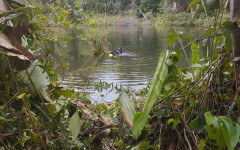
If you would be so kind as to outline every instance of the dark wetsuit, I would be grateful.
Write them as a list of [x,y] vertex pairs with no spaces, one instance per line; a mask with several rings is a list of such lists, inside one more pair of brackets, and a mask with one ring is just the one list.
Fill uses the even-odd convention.
[[115,55],[113,56],[118,56],[123,53],[122,48],[118,48],[116,51],[112,51],[111,54]]

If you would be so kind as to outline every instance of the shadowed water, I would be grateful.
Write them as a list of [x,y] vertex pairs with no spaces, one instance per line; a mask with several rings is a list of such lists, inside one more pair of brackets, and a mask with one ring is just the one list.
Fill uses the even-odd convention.
[[[162,49],[167,49],[167,42],[165,37],[167,34],[168,29],[164,28],[159,28],[148,26],[131,26],[121,27],[112,26],[101,28],[106,32],[110,42],[110,50],[115,50],[120,47],[122,47],[124,52],[121,56],[111,58],[106,55],[99,58],[95,57],[84,57],[80,55],[87,52],[88,48],[80,39],[80,34],[86,34],[86,27],[82,27],[77,29],[72,29],[71,34],[74,39],[68,42],[66,47],[58,47],[58,53],[66,57],[70,63],[70,67],[67,76],[62,81],[62,86],[73,88],[76,91],[89,92],[93,102],[110,102],[116,99],[119,95],[116,91],[111,89],[100,91],[95,90],[94,83],[102,81],[102,82],[113,83],[113,85],[123,86],[132,90],[139,90],[146,87],[152,79],[158,62],[159,54]],[[182,62],[183,65],[187,63],[183,60]]]

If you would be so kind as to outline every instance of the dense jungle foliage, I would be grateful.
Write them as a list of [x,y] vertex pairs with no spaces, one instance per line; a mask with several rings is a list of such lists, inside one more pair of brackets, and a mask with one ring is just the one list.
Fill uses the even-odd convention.
[[[165,1],[161,0],[143,0],[129,1],[125,0],[117,1],[111,0],[107,1],[83,0],[58,0],[54,1],[40,0],[28,0],[29,5],[24,5],[16,0],[8,1],[2,0],[0,4],[6,4],[9,10],[1,11],[0,20],[1,35],[0,45],[0,149],[125,149],[140,150],[155,149],[231,149],[238,149],[240,145],[239,140],[240,136],[239,99],[239,51],[238,47],[239,31],[239,20],[234,16],[227,19],[222,16],[229,15],[224,8],[225,1],[209,0],[205,1],[197,0],[190,1],[174,0]],[[96,33],[94,29],[98,27],[97,23],[91,18],[93,13],[104,13],[115,14],[129,11],[133,8],[140,15],[150,12],[157,15],[163,13],[186,11],[189,16],[188,21],[194,21],[194,15],[202,15],[206,17],[208,27],[200,27],[195,30],[203,33],[194,39],[193,32],[184,33],[173,29],[168,32],[167,41],[168,49],[161,51],[157,68],[152,81],[148,87],[133,93],[122,87],[118,87],[105,82],[95,83],[96,89],[100,91],[104,89],[116,89],[120,94],[115,104],[100,104],[92,105],[87,93],[61,88],[58,73],[59,69],[67,71],[69,64],[65,61],[58,65],[55,60],[56,54],[53,48],[58,44],[63,45],[66,41],[74,37],[64,37],[59,34],[62,30],[81,24],[89,25],[92,30],[91,34],[84,38],[88,41],[92,48],[88,55],[97,55],[101,57],[106,51],[107,40],[101,40],[105,33]],[[208,54],[206,58],[199,59],[199,49],[200,45],[207,49]],[[15,50],[16,46],[28,50],[36,57],[31,60],[28,53],[21,53]],[[21,35],[22,30],[27,28],[27,33],[20,37],[20,41],[10,41],[15,38],[9,35]],[[179,68],[177,63],[182,59],[186,59],[189,67]],[[187,57],[186,50],[190,46],[192,58]],[[18,68],[16,64],[27,64],[31,62],[28,67]],[[168,6],[179,6],[175,9],[168,8]],[[21,42],[21,46],[17,46],[16,42]],[[176,47],[176,42],[181,47]],[[18,61],[14,63],[16,56]]]

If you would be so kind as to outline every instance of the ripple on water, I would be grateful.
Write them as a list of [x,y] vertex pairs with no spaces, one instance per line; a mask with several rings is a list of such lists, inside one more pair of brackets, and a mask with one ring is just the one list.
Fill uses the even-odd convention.
[[[109,34],[109,40],[112,46],[110,49],[115,49],[119,47],[123,47],[124,53],[118,57],[111,58],[106,56],[100,61],[92,66],[90,65],[87,67],[93,67],[93,70],[84,72],[79,70],[84,70],[77,60],[81,58],[76,55],[73,48],[72,52],[63,48],[62,52],[67,51],[70,58],[76,58],[74,61],[70,62],[70,65],[74,68],[71,72],[78,70],[78,72],[72,74],[72,76],[64,79],[62,83],[63,86],[71,86],[76,91],[81,91],[88,92],[93,101],[112,101],[117,98],[119,93],[115,91],[109,92],[109,90],[105,90],[99,93],[95,90],[93,85],[87,86],[92,80],[95,82],[103,81],[109,83],[114,83],[114,85],[129,87],[133,90],[138,90],[143,88],[147,86],[149,82],[152,78],[156,68],[160,49],[164,49],[163,45],[166,45],[163,40],[155,37],[159,37],[164,36],[162,32],[166,30],[157,30],[153,27],[143,26],[145,27],[124,27],[124,29],[116,27],[108,27],[104,28],[107,29]],[[73,42],[76,42],[75,45],[79,45],[78,49],[85,48],[80,45],[81,42],[79,37],[74,40],[69,42],[69,45],[74,45]],[[75,31],[83,34],[86,29]],[[97,59],[92,59],[93,62]]]

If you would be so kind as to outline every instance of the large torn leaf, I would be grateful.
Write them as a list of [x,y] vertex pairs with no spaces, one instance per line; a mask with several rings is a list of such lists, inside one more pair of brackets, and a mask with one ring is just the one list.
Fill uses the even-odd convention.
[[[5,0],[0,0],[0,13],[3,12],[5,12],[9,10],[9,9],[8,5],[3,1]],[[0,17],[0,24],[1,24],[5,21],[5,17]],[[8,22],[8,25],[13,26],[13,23],[12,22]]]
[[[50,99],[47,94],[48,86],[50,84],[50,80],[47,73],[41,68],[37,65],[38,61],[34,61],[28,69],[27,68],[28,74],[26,71],[22,71],[23,81],[23,83],[27,84],[29,88],[30,93],[35,96],[38,95],[39,95],[49,101],[50,101]],[[29,74],[30,76],[27,75]]]
[[130,99],[126,92],[122,92],[120,95],[119,100],[119,104],[121,109],[124,114],[124,116],[129,126],[132,127],[133,125],[133,117],[135,112],[136,114],[136,111],[133,103]]
[[[2,51],[1,49],[0,53],[2,53],[12,56],[16,56],[20,58],[21,59],[27,59],[28,61],[27,57],[26,57],[23,55],[22,55],[21,51],[20,51],[15,47],[12,45],[8,37],[4,34],[0,32],[0,48],[2,48]],[[6,50],[3,49],[8,49]]]
[[[0,32],[0,53],[4,53],[9,58],[9,62],[13,67],[14,68],[21,70],[23,70],[29,67],[30,62],[36,59],[36,56],[35,56],[27,50],[21,45],[21,39],[23,35],[29,34],[28,28],[29,21],[28,16],[23,14],[17,13],[15,14],[9,14],[8,16],[0,17],[0,27],[1,31]],[[4,12],[7,12],[11,10],[9,7],[10,6],[13,8],[15,7],[10,5],[16,4],[23,7],[28,7],[27,2],[24,0],[14,0],[8,1],[4,0],[0,0],[0,14]],[[20,22],[18,25],[14,26],[12,20],[19,16],[21,15],[20,19],[19,21],[23,23],[20,26]]]
[[159,59],[158,66],[155,73],[147,98],[147,101],[146,101],[143,109],[142,112],[135,113],[134,115],[134,119],[132,132],[133,136],[133,137],[136,141],[140,135],[142,130],[146,124],[148,120],[149,113],[157,99],[157,97],[161,88],[163,87],[163,84],[168,74],[168,67],[166,63],[169,52],[165,50],[161,51]]
[[74,140],[75,140],[80,132],[81,127],[83,123],[83,121],[81,121],[77,110],[71,118],[70,117],[69,124],[69,129],[72,135],[73,139]]

